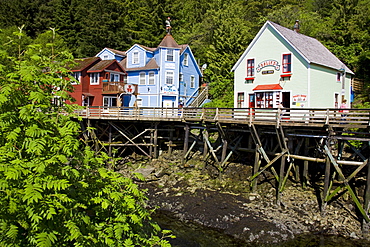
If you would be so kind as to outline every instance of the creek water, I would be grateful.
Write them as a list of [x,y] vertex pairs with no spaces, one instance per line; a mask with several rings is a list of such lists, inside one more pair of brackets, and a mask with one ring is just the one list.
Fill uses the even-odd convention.
[[300,246],[311,247],[317,246],[324,247],[355,247],[370,246],[370,242],[363,240],[348,239],[340,236],[331,236],[316,234],[308,234],[296,236],[294,239],[276,244],[265,244],[247,243],[243,241],[222,233],[222,231],[205,227],[193,222],[184,222],[167,213],[158,211],[152,218],[164,229],[171,230],[176,237],[175,239],[169,239],[169,241],[173,247],[250,247],[254,246],[265,247],[281,247],[285,246],[294,247],[302,247]]

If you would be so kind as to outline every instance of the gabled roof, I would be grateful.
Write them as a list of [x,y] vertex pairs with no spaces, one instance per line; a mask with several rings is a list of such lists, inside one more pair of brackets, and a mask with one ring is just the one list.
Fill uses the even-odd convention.
[[105,47],[105,48],[101,50],[97,55],[96,53],[96,57],[98,56],[106,50],[107,50],[114,55],[116,55],[122,57],[126,57],[126,52],[117,50],[110,48]]
[[143,67],[130,68],[126,68],[127,58],[124,58],[120,63],[121,66],[127,71],[132,71],[147,70],[151,70],[158,69],[159,67],[157,63],[154,58],[151,58],[149,62]]
[[103,60],[98,63],[88,70],[89,73],[100,72],[104,71],[107,68],[114,63],[117,63],[120,68],[121,66],[122,71],[126,71],[125,70],[117,61],[118,60],[112,59],[114,60]]
[[74,62],[75,64],[71,70],[72,72],[76,72],[81,71],[85,69],[97,61],[98,61],[102,60],[98,57],[88,57],[90,58],[75,59]]
[[270,21],[267,21],[253,40],[246,50],[232,69],[234,71],[236,68],[244,58],[253,45],[267,28],[269,26],[276,31],[277,34],[279,35],[295,50],[309,63],[317,64],[334,69],[339,70],[343,67],[347,73],[355,74],[333,54],[321,43],[317,39],[307,36],[284,27]]

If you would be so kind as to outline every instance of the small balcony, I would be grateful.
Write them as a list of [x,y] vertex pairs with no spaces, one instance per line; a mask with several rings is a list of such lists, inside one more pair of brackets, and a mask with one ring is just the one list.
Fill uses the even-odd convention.
[[124,91],[124,82],[111,82],[104,80],[103,81],[103,93],[106,94],[110,94],[123,93]]

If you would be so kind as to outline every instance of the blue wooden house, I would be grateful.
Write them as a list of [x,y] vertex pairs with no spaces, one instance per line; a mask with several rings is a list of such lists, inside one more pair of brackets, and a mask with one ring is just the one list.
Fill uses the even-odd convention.
[[153,107],[170,107],[189,106],[194,99],[198,96],[200,80],[202,74],[190,48],[188,45],[178,45],[171,34],[167,34],[156,48],[151,48],[137,44],[133,45],[128,51],[122,52],[108,48],[103,49],[100,53],[96,54],[102,59],[110,59],[114,58],[118,60],[127,73],[127,79],[124,81],[129,85],[137,85],[137,91],[135,94],[125,93],[121,94],[122,106]]

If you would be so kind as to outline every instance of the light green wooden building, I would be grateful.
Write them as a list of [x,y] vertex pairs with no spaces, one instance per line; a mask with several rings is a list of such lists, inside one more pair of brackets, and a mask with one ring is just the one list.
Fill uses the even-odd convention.
[[267,21],[231,70],[234,72],[234,107],[239,108],[247,107],[266,108],[276,108],[281,101],[283,106],[289,108],[338,108],[344,99],[347,99],[348,103],[351,96],[351,83],[354,73],[325,47],[317,40],[299,33],[299,30],[288,29],[270,21]]

